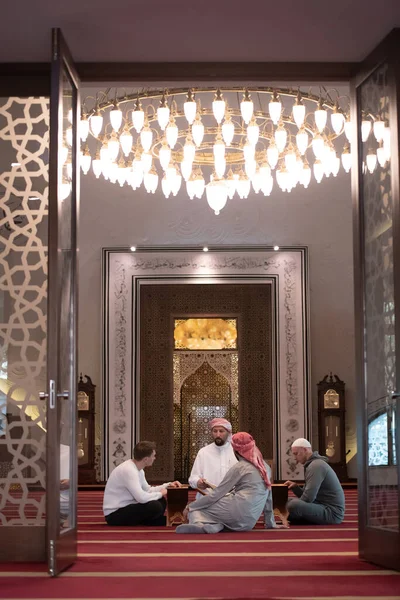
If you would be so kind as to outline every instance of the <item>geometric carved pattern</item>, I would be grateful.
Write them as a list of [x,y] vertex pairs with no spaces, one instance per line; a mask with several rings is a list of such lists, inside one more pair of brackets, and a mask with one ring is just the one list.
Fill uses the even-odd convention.
[[[393,201],[390,162],[388,160],[383,168],[377,168],[372,174],[368,172],[363,173],[361,179],[364,255],[365,346],[366,390],[366,418],[368,425],[369,465],[366,463],[369,491],[368,526],[399,530],[398,506],[399,498],[398,479],[395,454],[388,438],[388,423],[392,423],[391,434],[395,440],[394,400],[390,397],[389,391],[398,389],[399,383],[396,379],[394,280],[393,229]],[[390,122],[387,65],[382,65],[361,85],[361,109],[367,113],[377,114],[387,125],[394,126]],[[386,423],[386,448],[376,445],[376,429],[381,419]],[[364,162],[369,149],[368,143],[363,143],[362,148]],[[381,465],[371,468],[372,464]]]
[[195,285],[185,284],[145,285],[141,287],[140,308],[140,438],[156,440],[158,448],[157,460],[152,468],[152,479],[168,481],[174,474],[173,424],[174,416],[174,372],[174,347],[173,328],[174,318],[201,316],[237,317],[240,329],[239,354],[239,429],[248,431],[253,435],[264,455],[268,457],[273,457],[273,430],[272,343],[272,313],[271,286],[263,284],[213,284],[210,294],[210,285],[199,283]]
[[[44,98],[11,98],[0,101],[0,150],[3,160],[0,176],[0,284],[1,288],[0,319],[0,465],[0,525],[43,525],[45,506],[45,408],[38,398],[40,389],[45,389],[46,369],[47,262],[48,177],[49,115],[49,100]],[[20,166],[9,167],[12,162],[19,163]]]

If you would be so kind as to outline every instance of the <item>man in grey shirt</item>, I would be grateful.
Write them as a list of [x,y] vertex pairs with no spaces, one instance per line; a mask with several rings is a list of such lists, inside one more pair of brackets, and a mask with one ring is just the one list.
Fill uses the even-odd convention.
[[319,524],[323,525],[338,524],[343,521],[345,509],[345,500],[343,490],[336,474],[328,463],[328,459],[317,452],[313,452],[309,441],[303,438],[299,438],[293,442],[291,449],[296,462],[304,465],[304,471],[305,483],[304,487],[299,486],[296,482],[286,481],[285,485],[294,492],[297,497],[288,501],[287,508],[289,512],[289,521],[293,524]]

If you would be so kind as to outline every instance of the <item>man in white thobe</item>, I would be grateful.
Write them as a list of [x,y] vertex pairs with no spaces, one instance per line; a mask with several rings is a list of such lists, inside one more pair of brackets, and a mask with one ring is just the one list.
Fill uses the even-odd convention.
[[[231,445],[232,430],[232,426],[230,422],[223,418],[216,418],[209,422],[213,439],[212,443],[200,449],[193,465],[189,480],[190,487],[205,490],[211,486],[207,485],[210,484],[214,487],[219,485],[231,467],[237,463],[237,459]],[[195,498],[202,498],[199,492]]]

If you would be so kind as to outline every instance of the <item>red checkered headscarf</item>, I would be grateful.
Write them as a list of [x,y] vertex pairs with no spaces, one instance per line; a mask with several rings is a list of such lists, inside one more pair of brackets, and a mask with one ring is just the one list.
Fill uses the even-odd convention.
[[263,457],[252,436],[246,432],[238,432],[232,436],[231,443],[234,451],[251,463],[258,469],[267,487],[271,488],[271,483],[266,470]]

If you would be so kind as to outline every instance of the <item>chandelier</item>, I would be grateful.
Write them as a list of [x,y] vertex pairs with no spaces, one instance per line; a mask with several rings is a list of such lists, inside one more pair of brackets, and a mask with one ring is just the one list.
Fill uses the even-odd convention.
[[[348,97],[323,89],[316,94],[299,90],[265,87],[249,88],[218,88],[172,89],[118,94],[118,89],[109,89],[83,101],[79,130],[82,143],[80,160],[83,173],[87,174],[91,167],[96,178],[102,177],[113,184],[128,185],[135,190],[143,186],[148,193],[154,194],[160,184],[165,197],[175,196],[184,184],[189,199],[200,198],[205,194],[209,205],[217,215],[236,193],[241,199],[247,198],[251,190],[269,196],[275,184],[288,193],[299,184],[307,188],[313,176],[319,184],[325,177],[336,177],[341,167],[348,173],[352,162],[350,150],[351,126]],[[378,163],[383,167],[390,156],[389,131],[383,120],[369,114],[362,117],[362,140],[366,143],[372,130],[378,148],[367,153],[365,169],[372,173]],[[66,130],[66,149],[72,138],[72,128]]]

